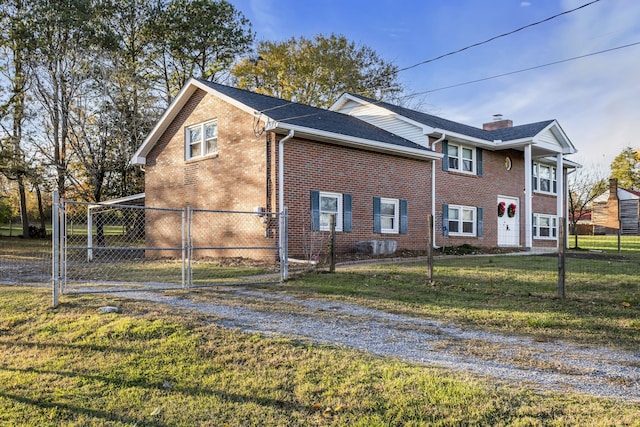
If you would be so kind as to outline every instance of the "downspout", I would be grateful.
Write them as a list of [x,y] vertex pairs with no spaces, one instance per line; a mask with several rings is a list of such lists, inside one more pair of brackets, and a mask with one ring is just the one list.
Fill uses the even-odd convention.
[[[431,202],[432,206],[431,208],[433,221],[432,228],[432,232],[434,247],[438,247],[435,243],[436,229],[435,221],[436,213],[436,172],[435,174],[436,166],[436,160],[432,158],[432,168],[431,172],[432,176],[431,183],[432,181],[431,196],[432,198]],[[446,138],[446,135],[443,131],[440,138],[439,138],[431,144],[431,149],[434,150],[435,146]]]
[[[292,128],[287,135],[278,142],[278,210],[281,216],[284,211],[284,143],[290,139],[294,136],[294,131]],[[279,248],[283,248],[283,243],[282,230],[279,230],[278,235],[278,244]],[[287,280],[288,275],[285,271],[285,273],[282,280]],[[286,262],[286,255],[287,251],[283,251],[284,256]]]
[[294,131],[292,128],[286,136],[279,141],[278,150],[278,208],[281,213],[284,209],[284,193],[283,195],[284,187],[283,179],[284,177],[284,143],[290,139],[294,136]]

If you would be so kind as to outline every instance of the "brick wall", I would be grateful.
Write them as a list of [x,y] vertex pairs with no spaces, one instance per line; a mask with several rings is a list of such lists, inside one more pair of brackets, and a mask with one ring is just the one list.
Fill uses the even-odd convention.
[[[520,230],[520,245],[523,246],[525,241],[525,224],[532,220],[525,217],[524,207],[525,197],[524,152],[513,150],[490,151],[483,149],[483,172],[482,176],[471,175],[453,171],[443,171],[441,161],[436,164],[436,245],[454,246],[465,244],[484,247],[494,247],[498,245],[498,231],[497,200],[498,196],[512,197],[518,199],[518,215]],[[483,237],[444,236],[442,230],[442,204],[452,204],[484,208],[483,227]],[[542,213],[556,215],[556,196],[534,193],[532,200],[532,213]],[[532,245],[542,247],[556,247],[556,241],[535,239]],[[508,155],[511,159],[512,166],[509,171],[505,166],[505,159]],[[442,145],[436,145],[436,151],[442,152]]]
[[[431,162],[393,156],[299,139],[295,137],[285,143],[284,157],[285,167],[284,189],[286,203],[290,214],[290,255],[301,257],[305,256],[303,247],[310,230],[310,190],[352,194],[353,227],[351,232],[339,232],[337,236],[338,252],[354,252],[356,242],[362,240],[397,240],[399,249],[426,250],[427,216],[431,210]],[[373,197],[384,197],[408,200],[408,231],[407,235],[374,233],[373,226]],[[324,236],[328,239],[328,232],[319,232]]]
[[[524,201],[524,153],[513,150],[506,150],[495,152],[483,149],[483,176],[472,175],[453,171],[443,171],[441,161],[436,166],[436,245],[454,246],[465,244],[484,247],[497,247],[497,227],[498,221],[497,210],[497,195],[515,198],[519,200],[518,204],[520,208],[516,214],[519,219],[521,231],[520,241],[524,242],[524,214],[522,209]],[[442,230],[442,204],[451,204],[483,208],[483,237],[444,236]],[[505,156],[511,157],[512,165],[510,170],[505,169]],[[436,145],[436,150],[442,153],[442,145]]]
[[[266,181],[267,167],[265,135],[255,136],[253,116],[202,91],[197,91],[186,104],[148,155],[145,178],[146,206],[181,208],[189,206],[198,209],[235,210],[252,212],[257,207],[266,207]],[[217,118],[218,130],[218,154],[185,161],[185,127],[207,121]],[[232,222],[224,225],[226,230],[225,237],[227,242],[241,238],[243,245],[256,245],[273,244],[273,238],[265,239],[265,224],[257,219],[253,222],[247,221],[243,224]],[[148,214],[147,219],[147,244],[151,246],[162,245],[175,240],[166,236],[176,232],[160,229],[158,215]],[[195,224],[196,228],[214,227],[205,223]],[[215,256],[219,253],[201,253],[205,256]]]

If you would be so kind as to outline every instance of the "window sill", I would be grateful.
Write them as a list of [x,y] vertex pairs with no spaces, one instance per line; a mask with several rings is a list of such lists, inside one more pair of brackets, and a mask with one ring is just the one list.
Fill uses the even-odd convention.
[[466,177],[470,177],[481,178],[474,172],[467,172],[456,170],[448,169],[450,170],[444,171],[450,174],[462,176]]
[[219,153],[217,151],[216,153],[206,154],[208,155],[194,157],[187,159],[185,159],[185,163],[193,163],[206,160],[215,158],[219,157]]
[[537,195],[551,197],[556,197],[558,196],[557,193],[546,192],[537,190],[534,190],[533,193]]

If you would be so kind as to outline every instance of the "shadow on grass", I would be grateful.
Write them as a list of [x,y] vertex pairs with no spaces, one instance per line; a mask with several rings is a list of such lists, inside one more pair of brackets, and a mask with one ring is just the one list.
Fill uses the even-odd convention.
[[[225,391],[217,390],[206,387],[182,387],[171,384],[166,386],[164,382],[150,382],[142,378],[138,378],[130,380],[86,373],[67,371],[38,369],[32,368],[21,369],[4,366],[0,370],[22,374],[53,375],[80,380],[84,384],[88,381],[99,383],[111,384],[119,389],[139,387],[149,390],[158,390],[166,393],[168,400],[170,395],[178,393],[187,395],[196,400],[200,399],[203,395],[215,396],[221,400],[237,404],[253,403],[260,406],[269,407],[287,412],[300,411],[310,414],[317,412],[317,408],[298,404],[294,402],[252,395],[232,393]],[[143,423],[143,425],[158,426],[167,425],[158,421],[138,420],[125,416],[120,416],[102,410],[83,407],[57,402],[49,402],[25,397],[4,392],[0,392],[0,396],[23,403],[43,408],[56,408],[105,420],[132,423]],[[122,408],[123,412],[128,409]]]

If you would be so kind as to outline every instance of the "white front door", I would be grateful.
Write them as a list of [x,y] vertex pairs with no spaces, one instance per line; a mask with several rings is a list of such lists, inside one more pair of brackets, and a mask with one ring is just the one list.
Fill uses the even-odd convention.
[[[519,219],[520,213],[519,208],[519,200],[516,198],[498,196],[498,246],[519,246],[520,229],[519,228]],[[501,211],[500,206],[504,206],[504,211],[501,216]],[[510,211],[510,207],[515,207]]]

